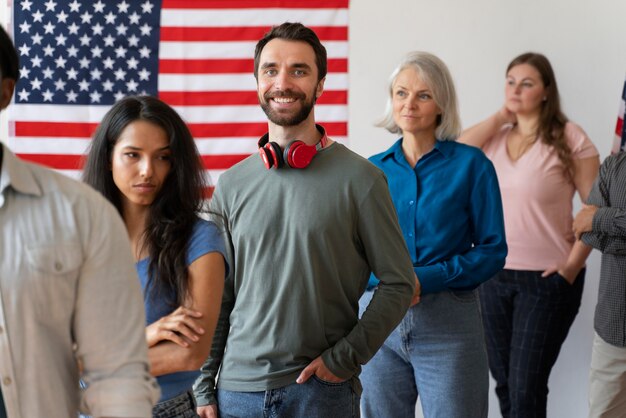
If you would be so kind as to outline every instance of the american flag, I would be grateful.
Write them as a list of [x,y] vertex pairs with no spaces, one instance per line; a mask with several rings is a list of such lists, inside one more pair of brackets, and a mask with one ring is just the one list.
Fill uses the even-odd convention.
[[624,123],[625,116],[626,112],[626,82],[625,80],[624,85],[622,92],[620,103],[613,144],[611,153],[614,154],[626,150],[626,127]]
[[15,0],[10,8],[14,40],[20,59],[20,79],[16,86],[14,102],[9,108],[9,147],[22,158],[49,166],[75,177],[79,174],[81,158],[99,121],[114,102],[127,95],[144,94],[157,96],[174,107],[189,124],[213,183],[230,166],[256,151],[256,142],[267,130],[266,119],[258,104],[253,69],[254,45],[270,27],[288,21],[301,22],[315,30],[327,49],[329,61],[325,91],[316,106],[316,120],[325,126],[330,136],[341,142],[347,142],[348,0],[115,0]]

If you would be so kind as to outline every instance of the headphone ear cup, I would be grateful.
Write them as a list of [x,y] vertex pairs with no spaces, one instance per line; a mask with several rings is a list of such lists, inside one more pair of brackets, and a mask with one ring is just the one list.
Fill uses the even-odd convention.
[[258,149],[259,154],[261,158],[266,169],[271,169],[274,164],[274,161],[272,156],[268,149],[264,146]]
[[308,145],[301,141],[296,140],[291,142],[286,148],[283,157],[286,164],[291,167],[294,168],[302,169],[307,167],[317,152],[316,147]]
[[268,149],[274,161],[274,165],[277,169],[283,167],[284,163],[282,152],[282,150],[278,144],[274,142],[269,142],[266,146]]

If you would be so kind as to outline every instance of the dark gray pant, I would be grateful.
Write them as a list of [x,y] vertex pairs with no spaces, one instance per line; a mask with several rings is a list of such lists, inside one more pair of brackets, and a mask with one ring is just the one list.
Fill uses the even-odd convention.
[[556,273],[544,278],[540,276],[543,272],[533,271],[504,270],[479,287],[490,369],[496,383],[496,393],[498,397],[502,414],[506,418],[545,418],[547,401],[549,375],[571,326],[578,312],[581,301],[584,283],[585,269],[582,269],[572,286],[562,277]]

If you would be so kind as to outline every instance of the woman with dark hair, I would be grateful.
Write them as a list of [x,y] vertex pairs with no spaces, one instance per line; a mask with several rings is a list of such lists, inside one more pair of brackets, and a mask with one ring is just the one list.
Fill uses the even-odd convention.
[[[487,418],[488,408],[489,370],[476,288],[503,267],[506,254],[502,208],[496,173],[490,161],[478,149],[455,142],[461,129],[454,83],[445,63],[429,52],[411,52],[397,67],[390,77],[386,115],[378,125],[401,136],[389,149],[370,158],[386,175],[399,223],[412,259],[417,289],[421,288],[404,318],[369,362],[363,366],[361,377],[363,388],[361,409],[364,418],[414,418],[419,395],[425,417],[468,418]],[[360,301],[361,314],[368,309],[374,294],[386,285],[373,278]]]
[[161,389],[161,399],[152,412],[154,417],[196,417],[195,405],[191,391],[193,383],[199,375],[199,369],[208,355],[219,312],[226,268],[224,245],[216,224],[198,218],[198,213],[203,209],[204,176],[201,161],[190,131],[176,112],[160,100],[149,97],[128,97],[115,104],[104,117],[96,132],[87,156],[83,180],[99,191],[115,205],[125,222],[136,262],[136,267],[143,290],[146,315],[146,335],[152,374],[156,376]]
[[585,202],[598,171],[599,163],[598,152],[583,130],[568,120],[561,110],[557,85],[551,65],[545,56],[537,53],[525,53],[514,59],[506,70],[505,104],[496,114],[462,133],[459,141],[482,148],[495,165],[502,193],[507,241],[509,248],[505,269],[480,287],[483,320],[486,332],[490,369],[497,383],[496,389],[503,417],[545,417],[549,375],[580,306],[585,272],[584,264],[591,249],[575,239],[572,229],[572,200],[576,191]]

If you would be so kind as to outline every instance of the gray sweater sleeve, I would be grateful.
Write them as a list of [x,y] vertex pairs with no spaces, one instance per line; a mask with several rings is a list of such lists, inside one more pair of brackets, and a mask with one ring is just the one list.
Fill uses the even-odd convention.
[[385,177],[381,174],[360,202],[357,228],[361,244],[366,258],[373,272],[380,280],[380,284],[369,306],[355,327],[343,338],[322,354],[322,359],[331,372],[341,378],[350,378],[360,370],[360,366],[370,360],[404,316],[410,304],[415,286],[415,279],[409,254],[397,220],[396,213],[390,195]]
[[219,319],[214,335],[211,350],[209,356],[200,369],[201,373],[194,386],[194,393],[198,406],[203,406],[217,403],[216,394],[216,386],[217,376],[223,356],[230,326],[229,319],[233,304],[230,295],[232,295],[232,286],[228,296],[225,288]]

